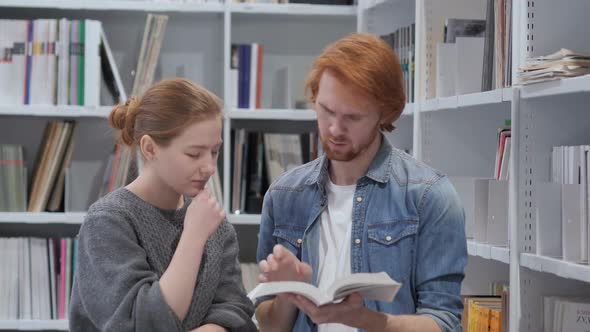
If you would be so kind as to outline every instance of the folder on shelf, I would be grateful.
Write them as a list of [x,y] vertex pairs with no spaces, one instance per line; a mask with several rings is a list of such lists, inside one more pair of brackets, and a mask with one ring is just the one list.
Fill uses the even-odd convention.
[[561,218],[562,212],[561,184],[555,183],[540,182],[536,184],[535,193],[536,200],[535,205],[536,229],[536,254],[551,257],[562,257],[562,229]]
[[509,233],[508,220],[508,182],[506,181],[489,180],[489,185],[487,229],[487,243],[496,246],[507,246],[508,244]]
[[581,184],[562,184],[562,231],[563,259],[567,261],[579,263],[587,263],[588,259],[588,241],[588,224],[584,222],[582,217],[585,205],[581,195]]
[[484,37],[457,37],[456,40],[457,55],[456,59],[457,63],[457,73],[455,77],[455,91],[457,95],[473,93],[481,91],[481,87],[483,67],[483,61]]
[[455,78],[458,69],[457,52],[457,45],[454,43],[439,43],[437,44],[436,89],[436,95],[438,98],[443,97],[447,97],[456,95],[455,88]]

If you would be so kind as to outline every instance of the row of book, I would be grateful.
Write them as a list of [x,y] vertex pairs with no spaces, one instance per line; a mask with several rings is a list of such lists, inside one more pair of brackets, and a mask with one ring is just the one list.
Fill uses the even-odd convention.
[[498,129],[497,151],[496,155],[494,171],[493,178],[497,180],[506,181],[509,179],[509,166],[511,150],[511,129],[509,125]]
[[512,46],[511,33],[511,1],[503,0],[487,0],[486,19],[447,18],[445,26],[443,41],[436,44],[436,69],[433,90],[427,98],[452,96],[491,90],[511,86],[511,50]]
[[93,20],[72,20],[64,19],[10,20],[0,19],[0,104],[15,105],[26,105],[31,104],[97,106],[100,104],[100,90],[103,74],[110,92],[116,101],[122,85],[100,22]]
[[27,212],[57,211],[62,208],[64,200],[66,176],[66,170],[69,165],[72,156],[74,143],[74,132],[76,123],[71,121],[50,121],[46,127],[36,160],[33,178],[30,189],[28,186],[28,169],[24,157],[24,150],[22,145],[0,145],[0,204],[0,211],[15,212]]
[[588,327],[590,324],[590,298],[553,296],[545,296],[543,299],[543,331],[548,332],[588,331]]
[[479,242],[497,246],[507,246],[509,237],[508,214],[508,187],[511,139],[511,132],[510,121],[507,120],[505,126],[499,128],[496,141],[496,155],[492,176],[488,178],[460,177],[449,177],[461,198],[465,211],[466,236]]
[[[142,95],[153,84],[155,72],[158,61],[160,55],[169,17],[166,15],[161,15],[147,14],[140,51],[139,53],[131,95],[136,96]],[[131,182],[139,173],[143,164],[143,160],[140,152],[125,146],[117,144],[107,160],[102,181],[97,197],[101,197],[110,192]],[[92,196],[89,199],[81,201],[77,208],[82,208],[92,200]],[[87,168],[87,173],[93,172],[92,168],[98,168],[89,164]]]
[[236,213],[260,213],[262,205],[262,199],[269,185],[277,179],[283,173],[308,161],[316,158],[321,151],[318,142],[317,134],[313,133],[300,135],[294,134],[273,134],[257,132],[249,132],[244,129],[234,130],[233,141],[234,152],[232,170],[232,181],[231,212]]
[[542,182],[538,183],[535,191],[536,195],[537,243],[537,254],[553,257],[576,263],[587,264],[590,253],[590,235],[588,230],[590,221],[590,145],[582,146],[562,146],[554,147],[551,154],[551,178],[549,182]]
[[72,284],[76,266],[76,256],[78,241],[70,238],[55,239],[35,238],[0,238],[0,263],[3,268],[0,271],[0,320],[8,320],[29,319],[37,320],[60,319],[67,319]]
[[228,103],[234,107],[243,108],[261,108],[264,48],[262,44],[255,43],[251,44],[232,44],[231,49],[230,77],[231,87],[231,92]]
[[0,147],[0,212],[7,212],[25,211],[27,204],[27,169],[24,160],[24,156],[23,145],[3,144]]
[[379,36],[391,46],[399,57],[401,62],[404,85],[404,89],[406,93],[407,102],[414,102],[415,98],[414,88],[415,50],[415,24],[411,24],[411,25],[400,28],[390,34]]
[[508,222],[508,182],[489,178],[455,177],[449,178],[456,190],[462,202],[465,213],[465,217],[466,237],[481,243],[502,247],[508,246],[508,241],[510,233]]
[[508,331],[509,313],[509,286],[500,282],[496,282],[491,284],[492,290],[491,295],[472,295],[462,296],[464,306],[462,318],[462,323],[463,331],[468,332],[497,332]]

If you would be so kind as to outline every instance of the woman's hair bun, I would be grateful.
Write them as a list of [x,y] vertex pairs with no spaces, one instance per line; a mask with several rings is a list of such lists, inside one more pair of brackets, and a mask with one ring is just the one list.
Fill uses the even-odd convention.
[[131,97],[126,103],[115,106],[109,116],[109,122],[110,126],[119,131],[118,138],[119,143],[121,143],[130,146],[134,145],[135,141],[134,134],[136,116],[140,105],[140,99],[137,97]]

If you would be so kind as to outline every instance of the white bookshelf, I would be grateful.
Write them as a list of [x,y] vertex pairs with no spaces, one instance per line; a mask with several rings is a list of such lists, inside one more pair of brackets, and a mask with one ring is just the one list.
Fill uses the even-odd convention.
[[0,7],[27,8],[37,9],[38,8],[70,10],[122,11],[184,13],[223,13],[226,9],[234,14],[288,15],[315,16],[345,16],[354,17],[357,10],[355,6],[339,5],[282,4],[246,3],[234,3],[230,1],[226,3],[204,2],[159,1],[113,0],[98,1],[94,0],[83,0],[79,1],[67,0],[50,1],[44,0],[0,0]]
[[509,249],[504,247],[499,247],[486,244],[479,243],[472,240],[467,241],[468,254],[472,256],[477,256],[485,259],[497,261],[505,264],[509,264]]
[[586,264],[579,264],[562,260],[563,259],[542,256],[530,253],[521,253],[520,262],[521,266],[534,271],[550,273],[561,277],[590,283],[590,267]]
[[98,118],[107,118],[112,109],[112,106],[90,107],[64,105],[66,106],[52,105],[0,105],[0,116],[10,115],[11,116],[17,116],[52,117],[70,117],[77,118],[81,117]]
[[0,330],[16,330],[20,331],[45,330],[51,330],[68,331],[68,320],[0,320]]
[[545,97],[557,97],[565,95],[580,93],[586,93],[590,92],[590,75],[586,75],[584,76],[564,79],[523,86],[521,92],[521,98],[525,99]]
[[316,120],[316,112],[312,110],[271,109],[233,109],[226,113],[228,119],[237,120],[278,120],[301,121],[311,121]]
[[198,3],[168,2],[121,0],[107,0],[103,1],[91,0],[82,0],[78,1],[72,0],[58,0],[54,1],[40,0],[0,0],[0,7],[30,8],[35,9],[39,8],[73,10],[93,10],[108,11],[112,10],[123,11],[162,12],[219,13],[223,13],[225,6],[221,3]]
[[0,223],[13,223],[36,224],[75,224],[79,225],[82,224],[86,214],[85,212],[69,212],[65,213],[55,212],[43,212],[39,213],[25,212],[0,212]]
[[463,109],[468,111],[476,106],[485,106],[499,104],[504,102],[509,103],[512,101],[512,88],[504,88],[489,91],[469,94],[448,97],[434,98],[423,101],[421,111],[424,112],[430,112],[442,110],[446,110]]
[[230,3],[229,5],[230,12],[234,14],[267,14],[274,15],[278,14],[283,15],[321,16],[348,16],[352,17],[356,15],[356,6],[336,5],[321,5],[299,4],[276,4],[254,3]]
[[[570,0],[565,6],[549,0],[513,1],[512,36],[512,79],[514,86],[490,91],[440,98],[426,98],[427,93],[433,94],[433,81],[427,82],[428,74],[434,71],[436,39],[442,31],[445,19],[450,17],[484,18],[486,1],[452,0],[419,0],[413,2],[416,26],[416,78],[414,88],[419,97],[415,105],[413,142],[416,157],[452,176],[490,177],[492,167],[487,168],[495,153],[488,150],[496,148],[489,141],[494,141],[496,130],[508,119],[512,124],[511,173],[509,183],[510,199],[508,208],[511,249],[497,247],[471,241],[467,243],[470,257],[484,258],[467,270],[472,274],[465,279],[481,286],[482,280],[491,282],[501,278],[510,279],[511,295],[510,331],[540,331],[543,318],[541,304],[543,295],[565,295],[588,296],[590,292],[590,269],[588,265],[570,263],[563,260],[535,255],[535,183],[544,180],[549,172],[548,154],[552,146],[590,144],[590,114],[586,106],[590,101],[590,75],[523,86],[517,84],[517,70],[527,57],[553,53],[563,47],[582,52],[590,52],[590,36],[586,35],[570,38],[572,30],[590,27],[585,14],[590,10],[590,3],[582,0]],[[405,0],[361,0],[359,6],[359,30],[382,34],[384,26],[393,30],[400,25],[407,24],[406,17],[412,15]],[[506,265],[510,269],[504,276],[498,273]]]
[[229,222],[235,225],[259,225],[261,216],[258,214],[228,214],[227,218]]

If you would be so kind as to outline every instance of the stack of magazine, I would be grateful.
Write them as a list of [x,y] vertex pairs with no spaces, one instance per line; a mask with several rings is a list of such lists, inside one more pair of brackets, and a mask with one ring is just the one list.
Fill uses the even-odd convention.
[[590,54],[585,54],[562,48],[559,51],[549,55],[532,58],[527,60],[519,73],[521,84],[528,84],[564,78],[590,74]]

